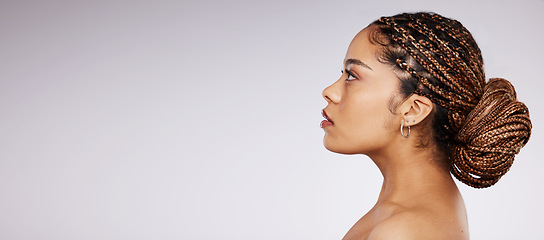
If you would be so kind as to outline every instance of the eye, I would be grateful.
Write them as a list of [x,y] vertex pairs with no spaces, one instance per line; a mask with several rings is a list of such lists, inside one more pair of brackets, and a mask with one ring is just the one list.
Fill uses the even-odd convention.
[[351,81],[356,79],[356,77],[352,74],[351,73],[349,70],[345,70],[346,74],[347,74],[347,78],[344,80],[347,82]]

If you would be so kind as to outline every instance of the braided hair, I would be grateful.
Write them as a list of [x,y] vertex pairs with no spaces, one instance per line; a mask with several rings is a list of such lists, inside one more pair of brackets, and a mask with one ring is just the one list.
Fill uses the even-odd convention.
[[496,183],[511,167],[514,157],[527,142],[530,136],[532,127],[527,106],[517,100],[515,90],[510,82],[501,78],[492,78],[486,83],[481,52],[469,31],[459,22],[434,13],[405,13],[389,17],[383,17],[371,24],[374,28],[369,41],[382,47],[377,56],[381,62],[392,65],[401,83],[401,92],[406,98],[411,94],[417,94],[428,98],[433,102],[435,107],[431,116],[434,140],[442,151],[448,155],[450,170],[457,179],[470,186],[477,188],[489,187]]

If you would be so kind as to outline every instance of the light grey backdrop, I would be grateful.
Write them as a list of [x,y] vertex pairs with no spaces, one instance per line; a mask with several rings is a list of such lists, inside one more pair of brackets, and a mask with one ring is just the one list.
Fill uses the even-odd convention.
[[408,11],[430,10],[458,19],[473,33],[483,51],[488,77],[505,77],[515,84],[520,99],[529,106],[534,126],[532,139],[517,157],[511,170],[495,187],[479,191],[460,184],[467,206],[472,239],[543,239],[542,223],[544,195],[543,188],[543,84],[542,75],[544,4],[543,0],[503,1],[284,1],[3,1],[0,8],[0,239],[340,239],[356,220],[372,206],[379,192],[382,177],[369,159],[363,156],[343,156],[328,152],[323,148],[320,111],[326,104],[321,95],[322,89],[337,79],[348,44],[357,32],[378,17]]

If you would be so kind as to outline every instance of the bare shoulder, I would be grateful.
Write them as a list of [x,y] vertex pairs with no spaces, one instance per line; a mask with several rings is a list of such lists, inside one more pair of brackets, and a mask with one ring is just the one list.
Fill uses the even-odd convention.
[[374,227],[367,239],[370,240],[407,240],[416,239],[420,240],[425,239],[468,239],[468,231],[460,225],[454,223],[444,217],[429,211],[421,210],[411,210],[409,211],[403,211],[395,214]]

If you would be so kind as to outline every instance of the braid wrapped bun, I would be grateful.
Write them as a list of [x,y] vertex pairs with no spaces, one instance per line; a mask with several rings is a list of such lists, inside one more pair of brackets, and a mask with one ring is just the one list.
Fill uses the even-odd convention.
[[521,102],[517,101],[515,89],[509,81],[499,78],[493,78],[486,84],[482,98],[476,106],[467,117],[465,123],[456,136],[452,148],[452,172],[455,177],[467,185],[477,188],[485,188],[493,185],[509,170],[513,162],[515,154],[519,153],[520,149],[528,142],[531,132],[532,125],[529,116],[528,108]]
[[371,42],[381,45],[380,61],[390,64],[399,74],[401,93],[407,97],[414,93],[428,98],[435,104],[436,110],[433,116],[433,137],[438,147],[445,153],[450,154],[449,161],[452,174],[463,183],[476,188],[489,187],[496,183],[511,167],[514,157],[527,142],[530,136],[532,128],[527,107],[516,99],[515,89],[507,80],[498,78],[490,79],[486,85],[481,52],[476,42],[468,30],[459,22],[434,13],[418,12],[420,13],[404,13],[389,17],[383,17],[373,23],[378,34],[371,35]]

